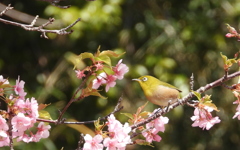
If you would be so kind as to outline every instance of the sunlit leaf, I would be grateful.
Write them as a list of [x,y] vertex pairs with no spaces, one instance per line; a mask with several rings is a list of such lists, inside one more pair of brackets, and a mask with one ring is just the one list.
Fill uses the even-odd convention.
[[82,59],[79,59],[79,56],[71,52],[68,52],[64,54],[65,59],[73,64],[74,64],[74,68],[72,69],[77,69],[75,68],[81,69],[85,67],[86,66]]
[[141,112],[139,115],[139,116],[144,117],[148,116],[150,113],[151,112],[143,111],[145,112]]
[[111,61],[110,57],[109,57],[105,55],[101,56],[99,56],[94,59],[97,61],[102,61],[110,66],[111,66]]
[[220,54],[223,59],[225,65],[226,63],[227,65],[227,58],[228,60],[227,56],[226,56],[221,53]]
[[40,110],[39,112],[38,110],[39,116],[39,118],[43,119],[52,120],[51,115],[49,114],[50,113],[44,110]]
[[239,61],[235,59],[237,58],[230,59],[226,58],[228,57],[226,56],[221,53],[220,54],[223,59],[224,63],[224,69],[226,70],[230,68],[233,64],[238,62]]
[[205,103],[204,105],[209,107],[216,111],[221,111],[219,110],[218,110],[217,106],[213,103]]
[[211,95],[205,95],[201,100],[202,103],[211,103],[212,102],[211,97]]
[[118,54],[110,50],[105,50],[107,51],[103,51],[98,55],[101,56],[105,56],[114,57],[118,57],[124,54],[126,52],[119,54]]
[[206,95],[201,99],[201,103],[205,106],[207,106],[211,108],[216,111],[220,111],[216,108],[218,107],[213,103],[212,104],[211,95]]
[[93,54],[88,52],[83,52],[85,53],[81,53],[78,57],[80,59],[93,58],[94,58]]
[[192,91],[194,95],[199,99],[197,100],[201,100],[201,94],[195,91]]
[[97,96],[103,99],[107,99],[108,98],[103,96],[96,90],[92,90],[90,93],[90,95],[95,96]]
[[86,87],[88,88],[83,89],[82,91],[83,95],[81,96],[86,97],[87,97],[91,95],[93,96],[97,96],[103,99],[107,99],[107,97],[102,96],[99,92],[98,90],[90,88]]
[[105,124],[103,123],[104,124],[100,124],[100,119],[98,119],[98,120],[94,122],[95,130],[98,132],[102,131],[103,127],[104,129]]

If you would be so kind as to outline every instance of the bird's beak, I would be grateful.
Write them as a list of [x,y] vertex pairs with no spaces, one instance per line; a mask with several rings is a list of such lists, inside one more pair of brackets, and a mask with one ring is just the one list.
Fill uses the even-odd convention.
[[134,81],[140,81],[140,79],[131,79]]

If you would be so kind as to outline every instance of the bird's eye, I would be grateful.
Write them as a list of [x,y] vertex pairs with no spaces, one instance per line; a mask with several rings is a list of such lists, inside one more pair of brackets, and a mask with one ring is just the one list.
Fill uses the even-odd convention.
[[144,80],[144,82],[148,80],[148,78],[147,77],[143,77],[142,80],[143,82]]

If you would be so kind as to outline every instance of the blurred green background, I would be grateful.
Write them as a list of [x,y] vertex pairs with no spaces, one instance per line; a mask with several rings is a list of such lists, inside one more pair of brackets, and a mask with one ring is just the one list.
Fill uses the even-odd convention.
[[[11,3],[16,10],[45,19],[53,17],[57,20],[50,29],[60,29],[74,22],[77,18],[81,18],[81,22],[77,23],[73,28],[74,32],[70,35],[59,36],[61,35],[48,34],[49,40],[41,38],[39,32],[26,31],[21,28],[0,23],[0,74],[10,79],[13,84],[19,75],[26,82],[25,87],[29,97],[34,97],[41,103],[52,103],[47,109],[55,120],[60,111],[67,103],[81,81],[76,79],[70,59],[70,53],[79,54],[83,52],[95,52],[100,44],[102,50],[113,50],[117,52],[127,52],[123,57],[123,62],[129,66],[130,70],[123,80],[117,82],[116,87],[110,89],[109,93],[101,92],[109,98],[105,100],[95,97],[89,97],[69,107],[64,117],[81,121],[93,120],[106,115],[112,111],[119,97],[123,95],[123,112],[135,113],[139,106],[143,105],[146,101],[142,91],[137,83],[131,81],[132,78],[136,78],[142,75],[149,74],[174,85],[183,91],[182,96],[186,95],[189,91],[189,77],[194,74],[195,85],[196,89],[223,76],[223,64],[220,52],[232,58],[239,49],[239,42],[234,39],[227,39],[224,35],[228,32],[225,24],[228,23],[238,29],[240,18],[240,0],[208,0],[167,0],[98,0],[94,1],[76,0],[61,1],[62,5],[73,5],[68,9],[62,9],[52,6],[48,2],[30,0],[20,1],[2,0],[5,5]],[[217,114],[222,121],[208,131],[191,127],[192,122],[190,118],[193,114],[193,109],[186,106],[180,107],[166,115],[170,120],[165,132],[160,134],[162,141],[153,143],[154,147],[142,146],[135,145],[127,147],[128,150],[184,150],[207,150],[240,149],[240,122],[236,119],[232,120],[236,107],[232,103],[235,99],[231,92],[222,87],[218,87],[206,92],[212,95],[213,100],[220,110]],[[65,150],[71,150],[76,149],[80,135],[79,131],[86,130],[80,125],[77,130],[65,125],[52,126],[50,137],[38,143],[16,143],[15,150],[23,149],[60,150],[63,146]],[[149,103],[144,110],[153,111],[157,106]],[[120,113],[116,113],[117,118],[123,122],[128,119]],[[238,82],[236,78],[227,84]],[[87,125],[90,129],[94,130],[93,125]],[[238,70],[234,66],[231,71]],[[3,18],[14,20],[8,17],[3,16]],[[17,15],[18,19],[22,18]],[[113,61],[117,63],[117,59]]]

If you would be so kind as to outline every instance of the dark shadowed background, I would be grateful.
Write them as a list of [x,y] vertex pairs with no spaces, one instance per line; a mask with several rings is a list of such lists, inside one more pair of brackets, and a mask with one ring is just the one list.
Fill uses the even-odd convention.
[[[105,100],[96,97],[89,97],[70,106],[64,117],[81,121],[93,120],[106,115],[113,110],[118,98],[123,95],[123,112],[135,113],[139,106],[143,105],[146,101],[142,91],[137,83],[130,80],[146,74],[155,76],[163,81],[171,83],[183,91],[183,96],[189,92],[189,77],[194,73],[195,89],[219,78],[224,75],[223,64],[220,52],[232,58],[239,49],[239,42],[234,39],[227,39],[224,35],[228,32],[225,24],[228,23],[238,29],[240,17],[240,2],[236,0],[227,1],[223,0],[191,0],[167,0],[98,0],[94,1],[76,0],[67,0],[60,3],[64,5],[73,5],[68,9],[61,9],[53,6],[46,2],[32,0],[12,1],[5,0],[1,2],[6,5],[10,3],[16,10],[48,20],[51,16],[57,20],[50,29],[60,29],[74,22],[77,18],[81,18],[81,22],[77,23],[73,28],[74,32],[70,35],[63,35],[47,34],[50,39],[40,38],[40,33],[27,31],[21,28],[0,23],[0,74],[14,83],[18,76],[26,82],[25,86],[28,93],[27,97],[34,97],[41,103],[52,103],[47,109],[55,120],[59,111],[63,108],[69,100],[81,81],[76,79],[70,59],[70,53],[79,54],[83,52],[95,52],[100,44],[102,50],[112,50],[118,52],[127,52],[122,57],[124,63],[128,65],[130,70],[123,80],[117,82],[116,86],[107,93],[101,93],[109,99]],[[190,118],[193,114],[193,108],[185,106],[178,108],[166,115],[170,120],[164,133],[160,133],[162,141],[153,143],[154,147],[131,145],[127,150],[184,150],[207,150],[240,149],[240,121],[231,119],[235,112],[236,105],[231,104],[235,99],[232,93],[222,87],[218,87],[206,92],[212,95],[213,100],[220,110],[217,114],[222,121],[208,131],[191,127],[192,122]],[[76,148],[80,137],[80,132],[87,131],[83,126],[79,126],[77,130],[65,125],[52,126],[50,137],[38,143],[16,143],[15,149],[33,149],[60,150],[63,146],[65,150],[72,150]],[[116,117],[123,122],[128,120],[125,116],[117,112]],[[154,110],[157,106],[149,103],[146,108],[147,112]],[[15,19],[3,15],[3,18],[15,21],[21,17],[16,14]],[[86,125],[90,129],[94,130],[94,125]],[[231,71],[238,70],[234,66]],[[236,79],[228,84],[238,81]]]

